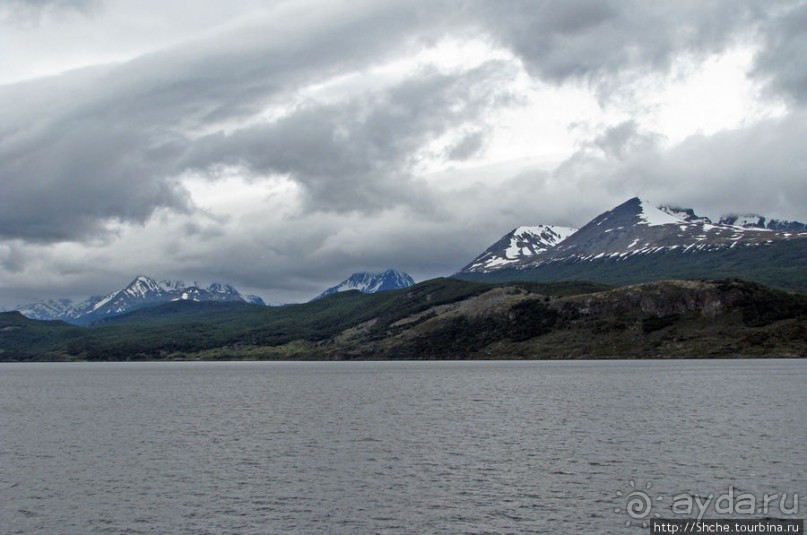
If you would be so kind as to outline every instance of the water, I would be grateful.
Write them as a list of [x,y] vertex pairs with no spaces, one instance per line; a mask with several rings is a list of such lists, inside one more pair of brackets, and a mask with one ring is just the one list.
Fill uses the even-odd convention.
[[805,387],[807,360],[737,361],[234,363],[137,363],[5,364],[0,370],[0,533],[408,533],[640,533],[636,527],[626,528],[625,495],[639,488],[654,499],[652,513],[670,513],[670,497],[684,493],[704,495],[726,493],[730,486],[747,493],[807,493],[807,417]]

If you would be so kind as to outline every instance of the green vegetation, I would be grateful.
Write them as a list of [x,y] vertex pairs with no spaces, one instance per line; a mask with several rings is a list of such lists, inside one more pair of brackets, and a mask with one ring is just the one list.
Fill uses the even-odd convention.
[[38,356],[48,352],[68,341],[79,338],[85,334],[85,329],[67,324],[61,321],[38,321],[29,319],[17,312],[0,313],[0,360],[34,360]]
[[739,293],[738,305],[741,307],[743,320],[746,326],[757,327],[766,326],[778,321],[790,318],[807,319],[807,299],[802,295],[777,291],[758,284],[744,282],[737,280],[728,280],[719,282],[719,288],[723,291],[733,291]]

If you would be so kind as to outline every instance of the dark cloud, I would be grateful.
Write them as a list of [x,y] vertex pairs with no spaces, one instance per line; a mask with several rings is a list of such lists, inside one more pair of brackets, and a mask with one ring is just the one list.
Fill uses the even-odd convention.
[[682,52],[704,54],[721,51],[742,33],[746,33],[765,17],[766,12],[782,2],[760,4],[751,0],[706,2],[685,1],[679,2],[609,1],[577,0],[557,2],[535,2],[527,0],[513,0],[493,3],[483,2],[479,5],[487,26],[498,40],[516,52],[523,60],[528,70],[541,79],[561,83],[569,79],[581,79],[597,85],[611,86],[613,76],[634,70],[644,71],[668,68],[674,58]]
[[[13,137],[0,143],[1,164],[0,171],[4,177],[4,192],[0,205],[0,232],[7,237],[18,237],[30,240],[63,240],[96,233],[105,221],[116,220],[143,223],[158,207],[169,207],[180,210],[189,208],[189,200],[180,186],[172,181],[165,162],[177,157],[176,149],[168,139],[159,144],[147,132],[119,123],[107,124],[95,117],[71,116],[16,143]],[[25,131],[18,134],[25,138]]]

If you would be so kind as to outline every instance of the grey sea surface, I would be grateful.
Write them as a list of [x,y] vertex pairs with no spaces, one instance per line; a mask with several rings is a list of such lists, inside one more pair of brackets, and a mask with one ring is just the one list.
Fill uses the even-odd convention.
[[1,364],[0,369],[0,533],[326,534],[529,533],[648,533],[635,526],[657,515],[675,518],[671,507],[684,496],[767,495],[804,496],[795,518],[803,518],[807,500],[807,360],[677,361],[466,362],[250,362]]

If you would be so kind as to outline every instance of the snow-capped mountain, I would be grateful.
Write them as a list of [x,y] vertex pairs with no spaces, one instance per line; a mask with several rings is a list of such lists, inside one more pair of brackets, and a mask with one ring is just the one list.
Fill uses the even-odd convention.
[[355,273],[337,285],[326,290],[311,301],[320,299],[326,296],[341,292],[353,290],[357,290],[363,293],[373,293],[390,290],[394,290],[406,288],[415,284],[415,281],[406,273],[390,269],[380,273],[371,273],[363,272]]
[[608,257],[627,257],[664,251],[678,251],[683,253],[696,251],[717,250],[742,246],[758,245],[789,238],[786,233],[760,228],[745,228],[723,224],[712,224],[708,218],[699,217],[690,209],[659,209],[647,201],[633,198],[610,211],[601,214],[556,248],[541,260],[558,260],[573,257],[580,260]]
[[[458,275],[494,273],[498,271],[533,270],[551,265],[553,280],[563,278],[564,271],[571,276],[596,280],[602,272],[594,268],[581,268],[580,262],[597,263],[602,269],[604,261],[623,262],[632,258],[666,254],[665,263],[674,260],[669,254],[678,255],[721,251],[773,244],[790,240],[799,240],[799,244],[806,244],[807,232],[796,222],[791,222],[790,228],[803,230],[785,232],[765,224],[765,218],[727,220],[714,224],[707,218],[698,216],[692,209],[666,206],[659,208],[644,200],[633,198],[609,211],[605,212],[551,247],[525,254],[515,247],[507,249],[509,241],[518,241],[508,235],[459,272]],[[479,260],[484,260],[489,250],[511,250],[506,262],[492,262],[480,265]],[[607,269],[614,273],[623,268],[609,264]],[[623,280],[618,277],[607,275],[612,280]]]
[[206,288],[200,286],[195,281],[191,286],[182,281],[172,281],[168,280],[158,281],[142,274],[124,288],[104,296],[94,296],[76,304],[67,299],[53,300],[19,307],[15,309],[30,318],[44,320],[62,320],[77,324],[88,324],[103,318],[111,317],[149,306],[153,306],[172,301],[184,300],[191,301],[221,301],[244,302],[259,305],[265,305],[260,297],[243,295],[230,285],[214,283]]
[[574,228],[548,225],[518,227],[508,233],[473,260],[460,271],[465,272],[478,272],[482,273],[521,263],[521,262],[537,256],[556,246],[578,230]]

